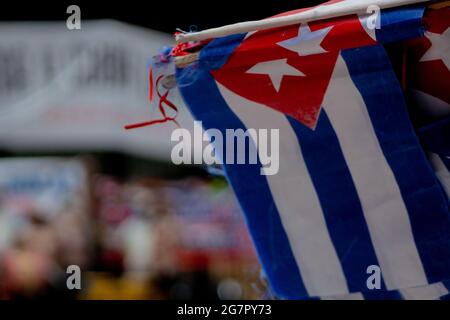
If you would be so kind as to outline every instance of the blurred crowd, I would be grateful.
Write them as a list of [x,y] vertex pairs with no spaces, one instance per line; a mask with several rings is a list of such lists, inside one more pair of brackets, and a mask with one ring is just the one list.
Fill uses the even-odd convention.
[[[188,299],[254,299],[267,297],[267,289],[242,217],[232,193],[223,178],[190,177],[176,180],[169,180],[163,177],[136,177],[123,179],[87,170],[81,161],[73,169],[74,159],[28,159],[24,162],[18,158],[0,159],[0,299]],[[69,290],[67,286],[67,268],[70,264],[81,268],[81,290]]]

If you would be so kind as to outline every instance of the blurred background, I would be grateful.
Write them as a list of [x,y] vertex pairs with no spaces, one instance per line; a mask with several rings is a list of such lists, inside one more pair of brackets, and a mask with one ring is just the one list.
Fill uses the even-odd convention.
[[[148,66],[150,58],[163,48],[174,44],[172,35],[178,27],[184,30],[203,29],[239,21],[263,18],[281,12],[323,2],[319,1],[277,1],[262,1],[247,7],[237,1],[232,1],[218,11],[215,1],[148,3],[133,1],[112,3],[105,1],[46,3],[42,1],[12,4],[0,11],[0,299],[258,299],[271,297],[237,203],[223,176],[201,166],[175,166],[170,161],[171,143],[170,135],[176,124],[169,123],[128,131],[123,130],[124,125],[158,118],[158,113],[148,102]],[[177,120],[184,128],[192,129],[193,120],[174,88],[169,97],[179,109]],[[68,290],[66,267],[77,264],[82,270],[82,290]],[[69,30],[66,25],[67,7],[75,3],[81,8],[81,30]]]

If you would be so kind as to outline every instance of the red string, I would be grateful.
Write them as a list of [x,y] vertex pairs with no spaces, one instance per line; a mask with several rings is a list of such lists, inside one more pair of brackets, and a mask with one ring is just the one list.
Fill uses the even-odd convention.
[[153,97],[153,71],[151,67],[150,66],[149,79],[149,99],[150,103],[152,103]]
[[[125,129],[133,129],[171,121],[175,123],[179,127],[180,127],[179,123],[175,119],[178,113],[178,109],[168,98],[169,93],[171,89],[167,89],[165,93],[161,94],[159,91],[159,83],[164,76],[160,75],[157,79],[155,84],[156,92],[158,96],[159,100],[159,105],[158,107],[163,117],[162,119],[157,119],[149,121],[127,125],[126,124]],[[150,103],[153,99],[153,76],[152,69],[150,69],[150,73],[149,77],[150,83],[150,93],[149,95]],[[172,117],[166,115],[166,111],[164,105],[175,111],[175,115]]]

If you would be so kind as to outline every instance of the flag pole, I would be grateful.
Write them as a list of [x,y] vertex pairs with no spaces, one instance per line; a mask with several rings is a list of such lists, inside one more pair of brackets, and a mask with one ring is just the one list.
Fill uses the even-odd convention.
[[191,41],[199,41],[226,36],[234,34],[263,30],[279,27],[287,26],[295,24],[337,17],[351,14],[370,13],[368,10],[371,6],[376,6],[383,9],[424,2],[428,2],[431,0],[372,0],[368,2],[357,0],[349,0],[328,5],[321,5],[309,10],[286,16],[280,16],[261,20],[242,22],[205,30],[199,32],[181,33],[176,35],[176,40],[179,44]]

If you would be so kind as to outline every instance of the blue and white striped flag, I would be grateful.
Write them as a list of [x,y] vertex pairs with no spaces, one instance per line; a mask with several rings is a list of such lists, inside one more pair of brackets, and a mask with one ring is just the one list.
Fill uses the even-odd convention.
[[[424,8],[410,7],[382,12],[380,29],[372,34],[362,27],[363,19],[357,16],[231,36],[214,40],[201,50],[198,61],[184,68],[177,69],[177,80],[183,97],[195,118],[201,120],[205,129],[217,129],[225,136],[228,129],[279,129],[279,168],[276,174],[263,175],[262,152],[259,148],[257,164],[239,164],[226,162],[229,144],[215,150],[224,164],[227,177],[241,205],[251,234],[272,290],[280,298],[328,297],[353,294],[361,298],[372,293],[367,286],[367,268],[373,265],[381,267],[381,290],[394,290],[431,285],[450,278],[450,226],[447,200],[414,132],[407,113],[403,95],[384,49],[379,43],[420,35],[422,29],[420,21]],[[252,135],[244,151],[259,147]],[[432,296],[437,298],[447,293],[442,290]]]

